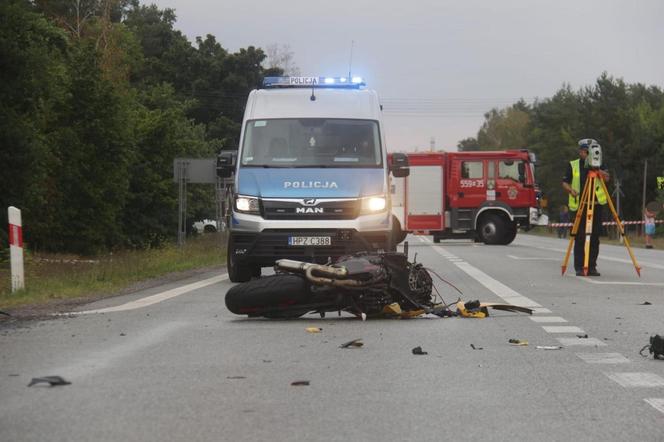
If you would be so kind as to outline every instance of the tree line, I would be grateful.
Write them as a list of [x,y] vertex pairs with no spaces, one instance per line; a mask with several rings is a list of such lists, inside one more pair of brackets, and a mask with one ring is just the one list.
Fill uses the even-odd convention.
[[537,154],[536,178],[549,202],[550,215],[556,220],[559,206],[567,203],[567,195],[562,191],[561,182],[569,161],[578,158],[578,139],[591,138],[598,140],[602,147],[603,160],[612,176],[611,182],[606,185],[612,194],[618,179],[624,194],[621,198],[621,215],[623,219],[638,220],[642,219],[642,197],[644,181],[644,164],[647,159],[648,172],[645,181],[646,201],[657,200],[664,201],[664,194],[660,195],[657,189],[656,177],[664,175],[664,93],[661,88],[642,84],[631,84],[603,73],[593,85],[576,90],[565,84],[551,97],[528,104],[522,100],[506,108],[492,110],[485,114],[485,120],[476,137],[466,138],[458,143],[459,150],[483,150],[529,148]]
[[[93,254],[120,248],[156,247],[175,235],[177,224],[177,190],[172,181],[174,157],[212,157],[222,148],[236,146],[245,100],[250,90],[259,86],[263,76],[281,74],[279,67],[263,68],[266,52],[251,45],[231,54],[211,34],[192,43],[175,27],[176,17],[174,10],[142,5],[136,0],[3,0],[0,4],[0,160],[1,168],[0,193],[1,220],[0,240],[7,245],[7,206],[12,205],[22,208],[25,240],[32,250]],[[191,187],[190,214],[193,218],[211,217],[211,189]]]

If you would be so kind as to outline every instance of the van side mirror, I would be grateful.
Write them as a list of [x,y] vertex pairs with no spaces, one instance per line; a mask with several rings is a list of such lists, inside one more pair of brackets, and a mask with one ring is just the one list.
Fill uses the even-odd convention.
[[393,153],[391,159],[390,171],[391,171],[394,177],[400,178],[409,176],[410,173],[408,156],[403,153]]
[[237,154],[237,150],[225,150],[221,151],[217,158],[217,176],[221,178],[230,178],[234,173],[236,165]]

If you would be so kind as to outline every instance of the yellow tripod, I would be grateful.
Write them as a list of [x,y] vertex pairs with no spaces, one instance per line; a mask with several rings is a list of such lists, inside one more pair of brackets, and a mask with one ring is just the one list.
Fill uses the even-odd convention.
[[597,170],[589,170],[581,196],[580,202],[572,228],[570,239],[564,260],[562,266],[562,274],[565,274],[571,251],[574,242],[580,225],[584,209],[586,209],[585,230],[584,259],[583,273],[587,276],[589,268],[590,242],[592,231],[593,220],[595,201],[595,189],[598,183],[601,187],[606,195],[608,204],[614,219],[618,226],[619,232],[630,255],[632,262],[639,277],[641,268],[638,264],[625,234],[624,227],[618,216],[608,191],[602,174]]

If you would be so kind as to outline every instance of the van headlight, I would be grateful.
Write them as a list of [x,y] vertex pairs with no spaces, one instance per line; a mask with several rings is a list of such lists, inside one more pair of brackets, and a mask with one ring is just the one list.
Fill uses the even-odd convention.
[[259,200],[256,198],[241,196],[237,196],[235,200],[235,209],[239,212],[253,214],[260,214],[260,209]]
[[373,196],[375,197],[370,197],[362,199],[362,213],[366,214],[375,213],[381,212],[385,210],[387,205],[386,202],[386,198],[383,196]]

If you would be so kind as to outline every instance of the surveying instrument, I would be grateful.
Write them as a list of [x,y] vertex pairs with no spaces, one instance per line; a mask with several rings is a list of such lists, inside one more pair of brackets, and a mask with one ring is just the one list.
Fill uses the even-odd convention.
[[[624,227],[615,209],[600,169],[602,162],[602,156],[601,147],[597,141],[592,139],[579,140],[579,146],[589,145],[589,151],[584,164],[579,166],[589,168],[586,179],[575,218],[570,235],[570,239],[562,266],[562,275],[565,274],[571,251],[573,245],[581,222],[585,222],[585,232],[584,255],[583,272],[584,276],[588,276],[590,249],[590,242],[593,225],[593,220],[595,204],[595,191],[598,186],[601,188],[606,196],[608,205],[615,221],[618,227],[619,233],[624,242],[636,271],[639,276],[641,268],[638,264],[629,243],[628,239],[625,235]],[[585,220],[582,220],[585,211]]]

